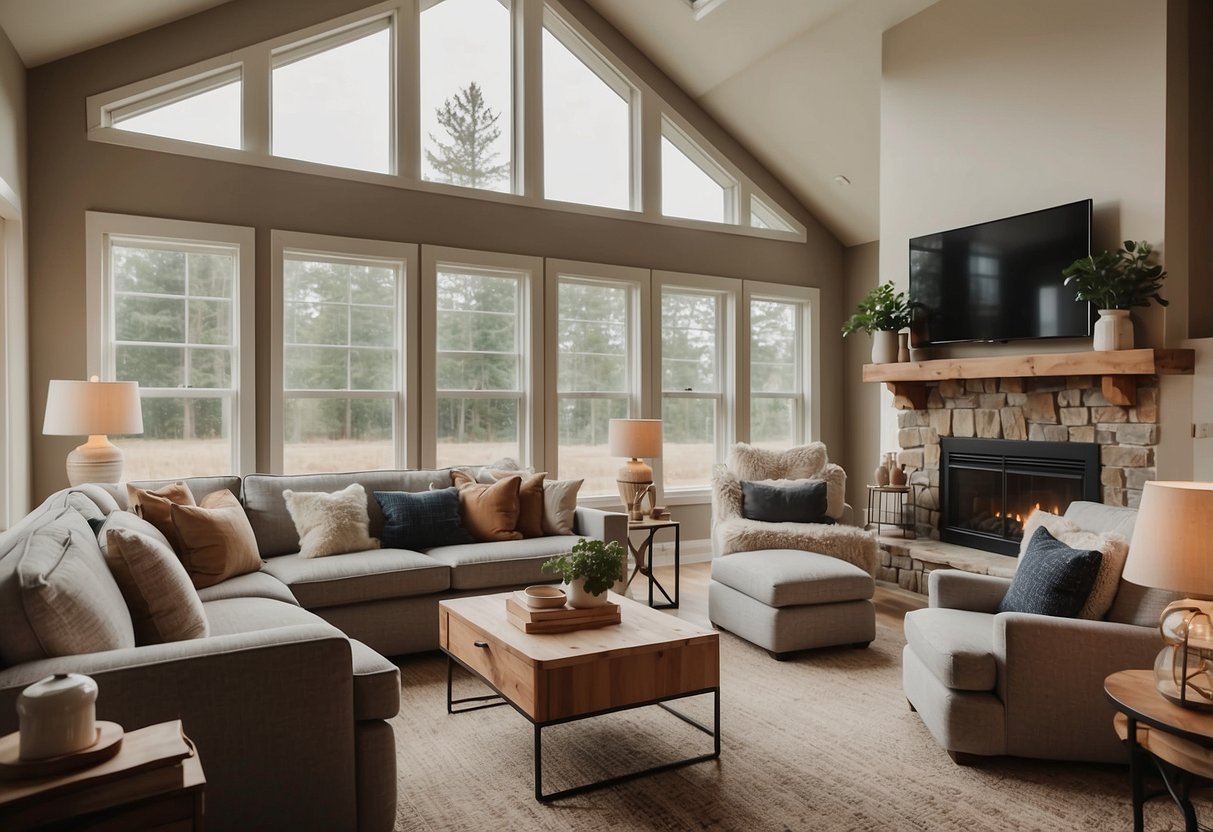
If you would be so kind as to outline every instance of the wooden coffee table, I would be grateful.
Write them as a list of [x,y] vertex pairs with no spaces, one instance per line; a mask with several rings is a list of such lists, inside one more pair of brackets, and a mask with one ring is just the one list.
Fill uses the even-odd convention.
[[[647,775],[716,758],[720,755],[719,641],[717,632],[653,610],[613,592],[609,600],[621,606],[622,620],[618,625],[557,634],[526,634],[508,623],[505,602],[511,593],[443,600],[439,605],[440,646],[448,656],[447,709],[451,714],[508,704],[530,721],[534,728],[534,784],[536,800],[548,801],[616,784]],[[542,730],[548,726],[655,704],[714,738],[711,752],[547,794],[542,787]],[[711,728],[667,706],[667,701],[710,693],[714,696],[714,722]],[[459,664],[495,691],[492,695],[452,699],[453,665]],[[475,703],[459,709],[455,705]]]

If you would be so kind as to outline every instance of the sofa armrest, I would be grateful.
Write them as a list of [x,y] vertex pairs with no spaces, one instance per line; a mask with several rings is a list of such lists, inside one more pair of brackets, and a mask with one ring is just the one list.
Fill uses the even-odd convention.
[[16,730],[15,700],[25,686],[54,672],[88,673],[98,683],[97,717],[131,729],[178,718],[197,747],[207,778],[207,818],[215,828],[301,828],[352,829],[355,816],[353,680],[350,642],[336,630],[323,624],[308,624],[240,634],[34,661],[0,672],[0,734]]
[[582,536],[600,539],[606,542],[616,541],[626,548],[628,539],[628,517],[625,513],[608,511],[586,507],[577,507],[575,512],[574,529],[575,533]]
[[1162,643],[1156,629],[1127,624],[1008,612],[994,615],[994,652],[998,667],[998,695],[1005,705],[1009,754],[1066,759],[1123,760],[1123,752],[1111,726],[1113,710],[1102,691],[1105,678],[1118,670],[1151,667]]
[[1011,584],[1011,579],[985,575],[980,575],[952,569],[932,570],[928,575],[928,586],[929,606],[989,613],[997,613],[999,605]]

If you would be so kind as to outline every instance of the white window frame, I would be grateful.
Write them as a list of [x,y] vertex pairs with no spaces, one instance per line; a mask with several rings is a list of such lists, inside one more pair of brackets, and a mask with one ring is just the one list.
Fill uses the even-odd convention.
[[25,276],[23,211],[20,196],[0,177],[0,472],[0,529],[7,528],[28,511],[31,495],[29,378],[28,331],[28,296]]
[[[716,463],[724,461],[729,447],[739,434],[739,419],[748,417],[748,410],[743,413],[739,403],[739,373],[746,365],[738,358],[745,355],[742,340],[748,340],[748,332],[743,333],[740,317],[743,281],[731,278],[655,270],[652,274],[653,333],[652,338],[653,371],[651,383],[654,411],[660,419],[667,392],[662,389],[662,296],[667,291],[717,295],[720,299],[718,324],[719,392],[710,394],[669,390],[673,398],[710,398],[716,400]],[[711,495],[710,481],[692,487],[670,488],[664,484],[664,460],[654,460],[654,479],[659,483],[659,498],[670,504],[702,503]]]
[[397,346],[396,389],[393,394],[376,391],[291,391],[291,395],[313,398],[362,398],[391,399],[394,404],[394,463],[397,468],[417,467],[419,458],[416,426],[420,409],[419,397],[407,391],[417,391],[418,369],[417,342],[419,293],[418,247],[414,244],[273,230],[271,236],[270,388],[269,392],[270,434],[269,463],[271,473],[283,473],[285,438],[283,423],[287,393],[284,388],[284,282],[285,258],[288,253],[381,262],[402,269],[397,285]]
[[[750,202],[747,223],[759,230],[788,231],[792,230],[791,220],[756,194],[750,193],[749,198]],[[757,217],[768,226],[765,230],[753,225],[753,217]]]
[[[739,225],[739,183],[737,177],[730,172],[689,135],[685,129],[677,125],[668,116],[663,116],[662,121],[661,137],[669,142],[707,176],[722,188],[723,210],[723,225]],[[682,217],[680,219],[703,224],[709,226],[715,226],[719,223]],[[664,192],[664,178],[662,185]]]
[[[781,209],[775,209],[792,230],[758,229],[749,226],[750,194],[760,194],[763,202],[774,207],[776,202],[711,144],[557,0],[513,0],[514,127],[513,142],[513,192],[499,192],[428,181],[421,178],[419,0],[388,0],[316,25],[88,97],[86,101],[87,138],[92,141],[434,193],[611,218],[781,240],[807,241],[806,227]],[[379,173],[275,156],[271,152],[271,74],[274,54],[314,43],[326,43],[383,18],[391,18],[393,35],[394,173]],[[543,182],[542,29],[547,15],[552,15],[633,90],[632,209],[607,208],[545,199]],[[242,87],[242,149],[231,149],[115,128],[112,116],[177,100],[230,71],[240,71]],[[661,212],[660,144],[663,118],[678,128],[721,170],[737,182],[735,215],[732,224],[666,217]]]
[[[577,398],[617,398],[614,394],[561,394],[558,389],[559,379],[559,364],[557,328],[559,321],[559,288],[565,280],[627,289],[629,306],[628,322],[629,368],[628,414],[630,418],[642,418],[652,410],[651,385],[652,362],[648,360],[653,336],[651,277],[648,269],[549,258],[545,262],[545,322],[547,350],[544,363],[551,388],[545,397],[546,418],[551,427],[544,438],[544,466],[554,480],[557,476],[575,476],[577,471],[561,472],[559,466],[558,404],[562,395]],[[587,495],[578,499],[580,504],[598,507],[619,505],[618,493],[611,492],[603,495]]]
[[[110,245],[113,238],[155,239],[185,245],[219,245],[235,247],[237,259],[232,303],[233,337],[232,353],[231,432],[232,473],[242,475],[256,470],[256,430],[255,417],[256,385],[254,356],[256,352],[254,294],[255,230],[248,227],[165,219],[88,211],[86,215],[87,376],[96,375],[105,380],[113,379],[113,333],[111,329],[112,277],[110,273]],[[196,388],[198,397],[215,397],[212,388]],[[181,397],[191,397],[193,388],[182,388]]]
[[753,398],[791,398],[786,394],[756,394],[751,388],[751,303],[756,300],[795,304],[797,311],[797,390],[793,393],[797,415],[793,445],[800,445],[820,438],[820,292],[817,288],[743,280],[743,297],[741,307],[741,327],[744,337],[738,372],[739,399],[745,402],[738,410],[738,435],[741,441],[751,441],[751,406]]
[[421,245],[421,313],[420,382],[421,398],[426,400],[419,417],[421,467],[434,468],[437,463],[437,420],[439,392],[437,388],[437,275],[440,267],[465,268],[477,271],[499,271],[521,275],[519,309],[521,328],[519,344],[523,351],[519,377],[520,391],[462,391],[467,397],[502,398],[516,397],[519,402],[519,465],[543,464],[545,409],[538,404],[544,392],[543,263],[543,258],[436,246]]

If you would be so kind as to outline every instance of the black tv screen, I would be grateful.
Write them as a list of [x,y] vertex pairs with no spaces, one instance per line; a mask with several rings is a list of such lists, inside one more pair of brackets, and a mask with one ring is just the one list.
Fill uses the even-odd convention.
[[1091,199],[911,239],[909,243],[909,298],[913,307],[912,344],[917,347],[964,341],[991,341],[1090,336],[1093,327],[1090,304],[1075,301],[1072,289],[1063,286],[1062,270],[1078,258],[1090,255]]

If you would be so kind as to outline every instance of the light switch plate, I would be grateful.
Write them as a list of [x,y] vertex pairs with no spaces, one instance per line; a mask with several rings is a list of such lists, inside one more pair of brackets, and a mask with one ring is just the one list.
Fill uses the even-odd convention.
[[1193,426],[1193,437],[1198,439],[1203,438],[1208,438],[1213,437],[1213,423],[1195,423]]

